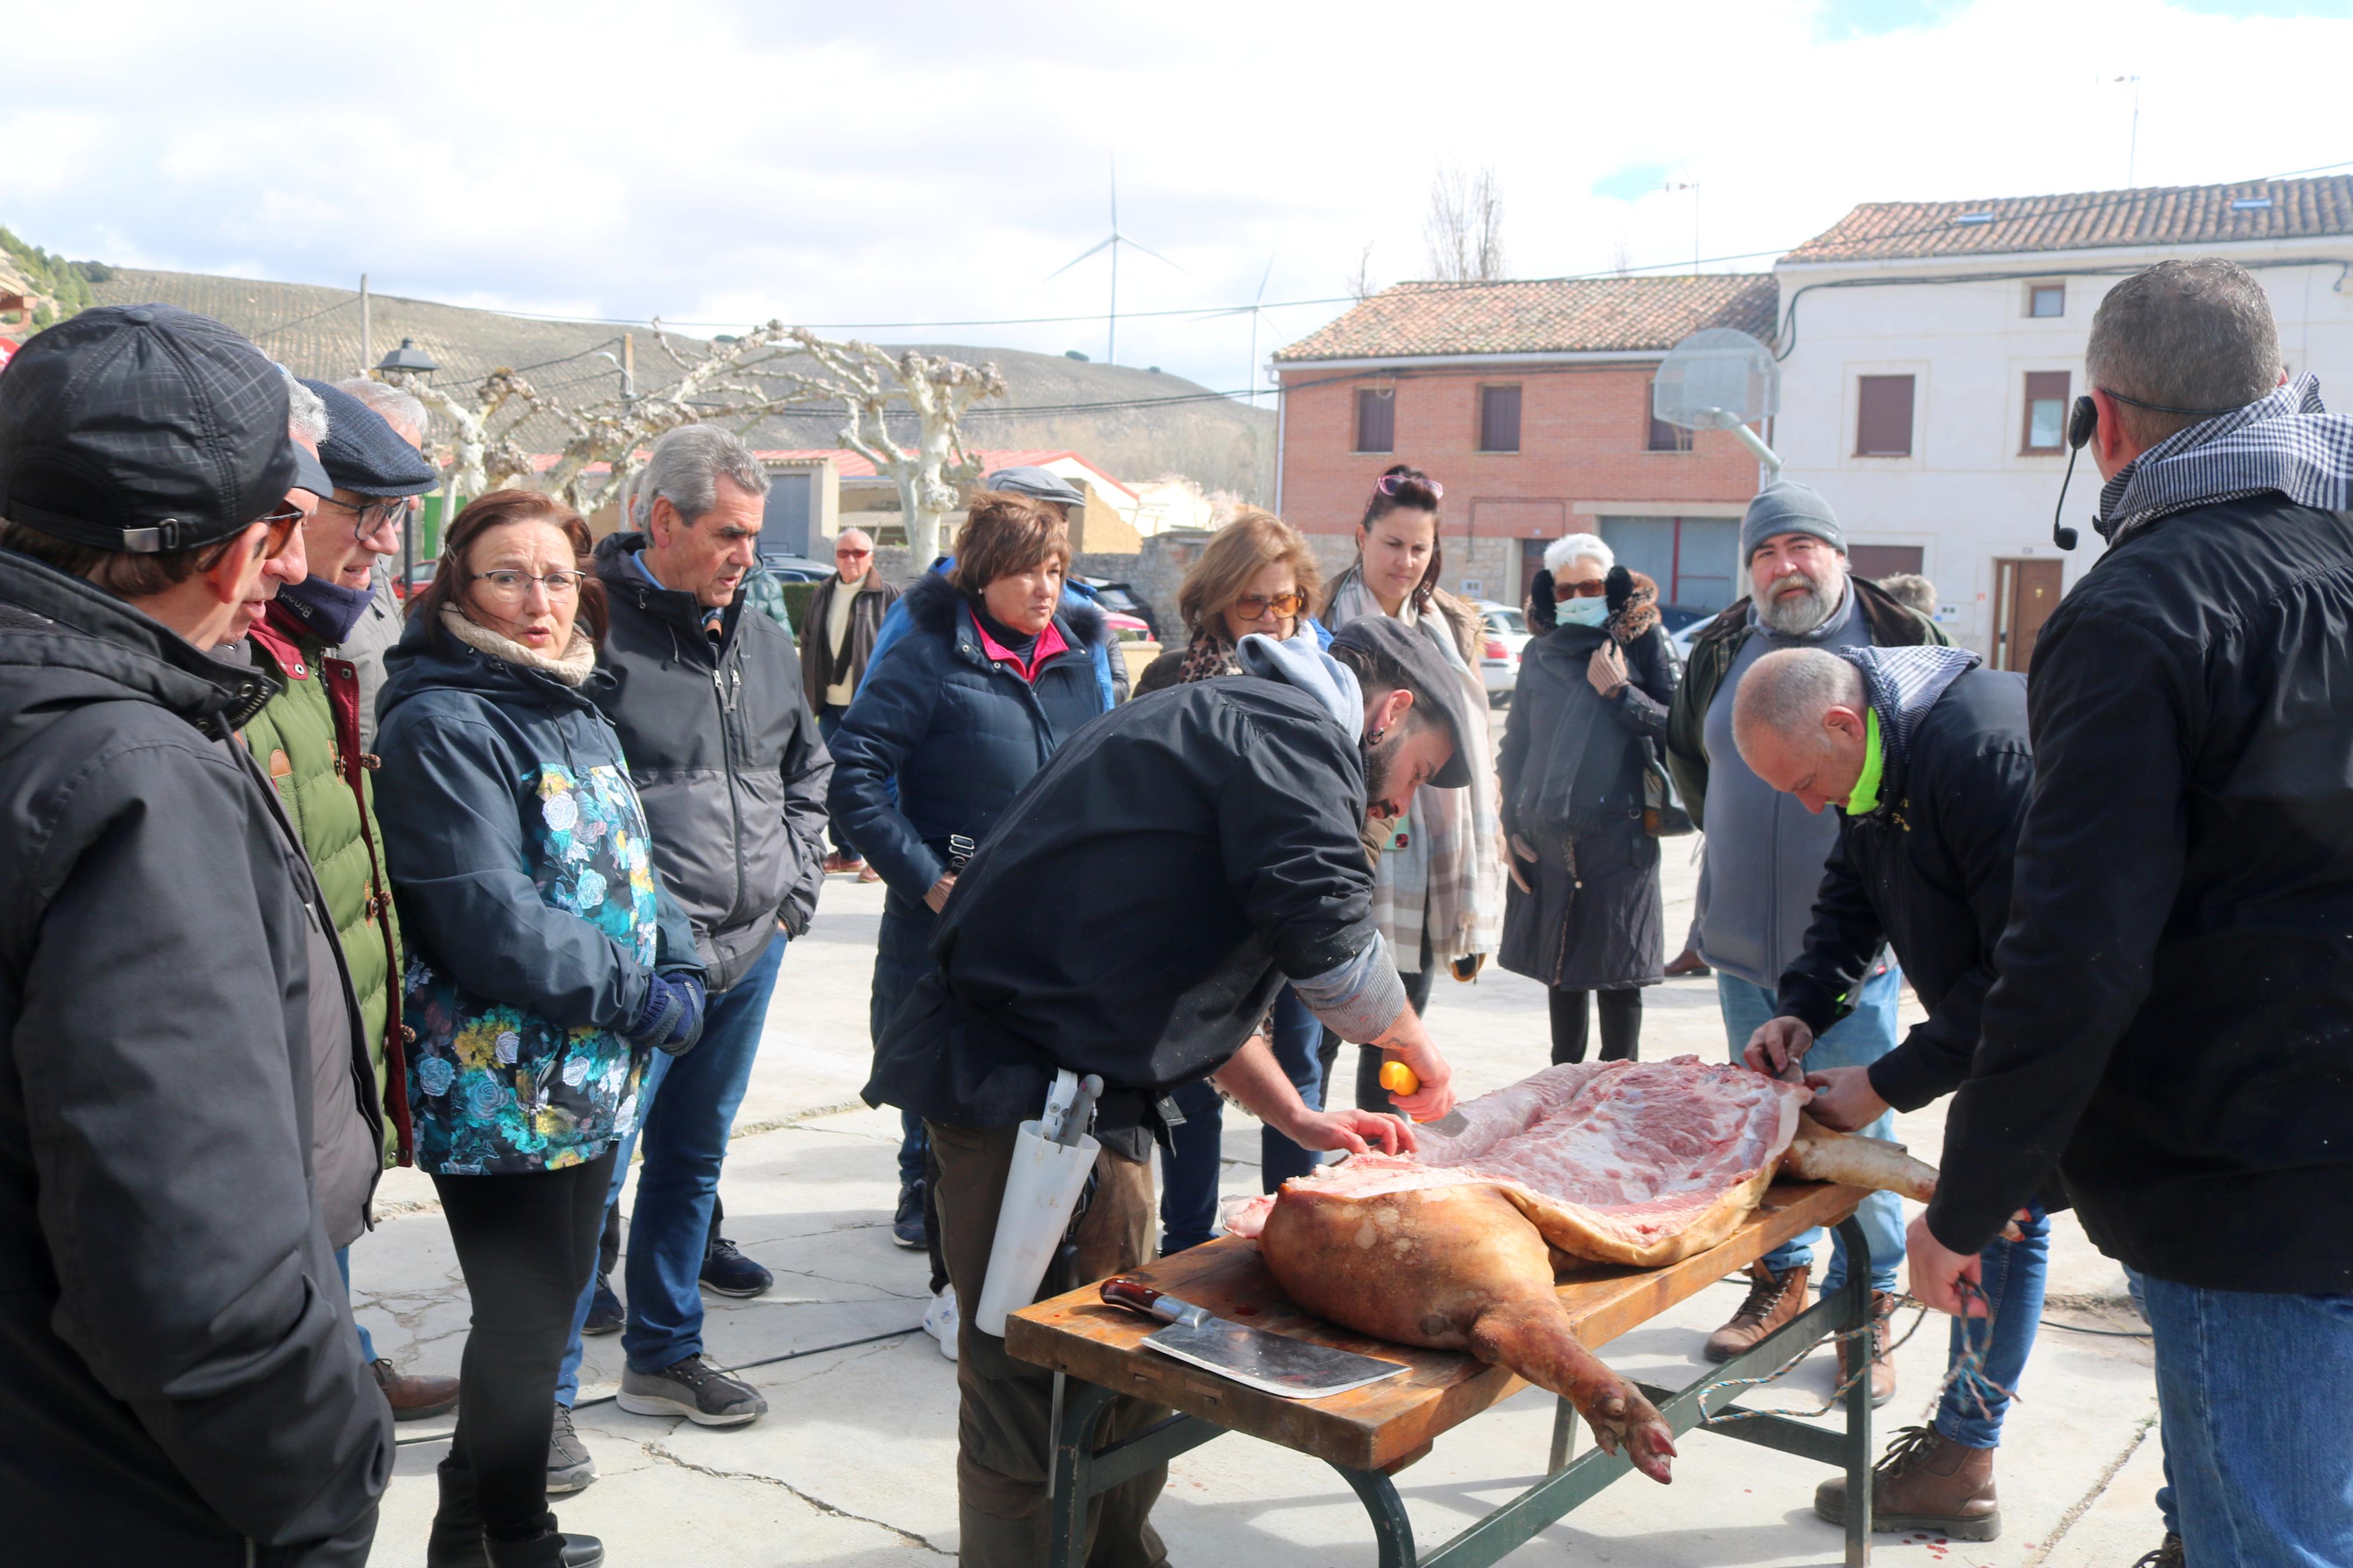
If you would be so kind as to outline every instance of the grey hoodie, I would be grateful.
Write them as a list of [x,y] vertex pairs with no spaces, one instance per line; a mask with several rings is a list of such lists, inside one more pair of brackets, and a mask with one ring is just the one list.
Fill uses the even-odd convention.
[[1828,619],[1811,632],[1794,637],[1772,631],[1750,609],[1750,632],[1708,707],[1704,733],[1708,763],[1707,824],[1698,900],[1699,952],[1715,969],[1771,991],[1801,952],[1826,862],[1839,835],[1836,813],[1810,814],[1795,797],[1774,790],[1757,776],[1739,755],[1730,731],[1734,695],[1746,670],[1767,652],[1788,647],[1871,647],[1871,633],[1851,587]]

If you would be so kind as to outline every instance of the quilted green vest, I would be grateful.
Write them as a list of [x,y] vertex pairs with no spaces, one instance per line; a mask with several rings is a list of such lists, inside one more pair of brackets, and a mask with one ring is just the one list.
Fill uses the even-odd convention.
[[384,1110],[386,1163],[409,1163],[412,1152],[396,974],[399,963],[398,932],[368,776],[375,760],[362,753],[357,736],[358,681],[352,663],[326,656],[326,647],[275,605],[250,638],[256,664],[280,676],[285,687],[241,732],[257,763],[269,775],[301,838],[338,932],[357,998]]

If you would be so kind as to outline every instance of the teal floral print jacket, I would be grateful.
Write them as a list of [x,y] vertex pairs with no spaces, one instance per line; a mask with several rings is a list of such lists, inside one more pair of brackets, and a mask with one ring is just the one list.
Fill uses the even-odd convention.
[[436,1174],[507,1173],[557,1169],[592,1160],[636,1126],[640,1082],[651,1047],[627,1036],[656,971],[695,966],[691,932],[659,885],[646,819],[614,731],[581,692],[552,676],[411,629],[392,655],[380,710],[378,799],[390,875],[410,947],[405,1018],[417,1034],[408,1054],[417,1166]]

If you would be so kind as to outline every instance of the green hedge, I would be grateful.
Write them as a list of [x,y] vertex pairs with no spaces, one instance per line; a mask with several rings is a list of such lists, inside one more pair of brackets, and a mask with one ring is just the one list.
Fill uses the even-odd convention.
[[779,584],[797,637],[808,624],[808,610],[819,583],[795,582]]

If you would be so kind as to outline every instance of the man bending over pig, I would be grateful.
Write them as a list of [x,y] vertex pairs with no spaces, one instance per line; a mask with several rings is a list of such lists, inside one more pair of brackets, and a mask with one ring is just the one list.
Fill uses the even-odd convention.
[[[1039,1115],[1058,1069],[1103,1075],[1095,1188],[1075,1234],[1075,1270],[1049,1270],[1047,1295],[1149,1261],[1154,1232],[1150,1154],[1176,1089],[1213,1075],[1221,1088],[1306,1149],[1412,1148],[1409,1124],[1377,1111],[1310,1110],[1254,1031],[1285,981],[1344,1039],[1380,1047],[1420,1079],[1398,1110],[1426,1121],[1451,1110],[1450,1072],[1417,1017],[1372,919],[1366,821],[1397,816],[1418,785],[1467,784],[1456,737],[1469,731],[1456,679],[1426,640],[1394,620],[1370,616],[1340,632],[1326,656],[1309,639],[1242,638],[1237,652],[1249,676],[1192,683],[1115,709],[1078,731],[1029,784],[956,881],[932,940],[938,969],[912,994],[884,1034],[865,1099],[923,1116],[942,1171],[938,1205],[946,1264],[960,1301],[979,1303],[1020,1121]],[[1047,1555],[1051,1374],[1011,1359],[968,1310],[960,1322],[959,1520],[965,1568],[1029,1568]],[[1166,1555],[1147,1515],[1166,1477],[1164,1466],[1090,1500],[1083,1557],[1097,1568],[1157,1568]],[[1123,1439],[1160,1414],[1138,1400],[1121,1400],[1107,1417],[1105,1441]]]

